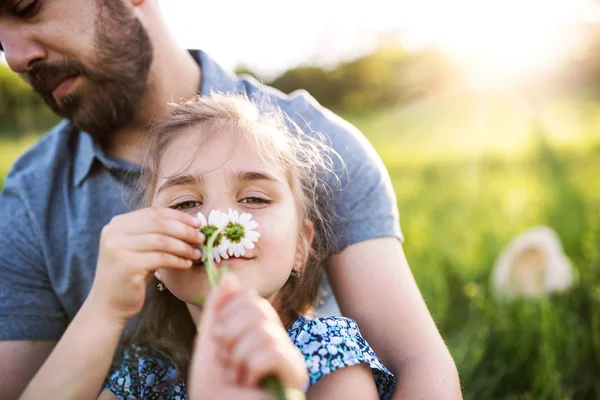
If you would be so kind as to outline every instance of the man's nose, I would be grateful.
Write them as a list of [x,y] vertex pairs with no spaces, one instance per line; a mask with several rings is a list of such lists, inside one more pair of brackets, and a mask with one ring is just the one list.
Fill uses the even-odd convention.
[[35,41],[29,40],[21,36],[16,33],[12,34],[8,32],[4,32],[0,38],[6,60],[10,68],[15,72],[21,74],[29,72],[36,63],[46,58],[47,54],[45,48]]

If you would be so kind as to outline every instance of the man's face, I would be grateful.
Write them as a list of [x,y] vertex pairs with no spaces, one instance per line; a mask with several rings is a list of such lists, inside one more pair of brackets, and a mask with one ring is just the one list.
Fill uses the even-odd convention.
[[108,139],[112,133],[121,128],[133,119],[148,89],[153,50],[148,34],[138,18],[119,0],[98,0],[94,1],[68,0],[0,0],[0,40],[9,66],[34,88],[57,114],[70,120],[77,126],[101,141]]

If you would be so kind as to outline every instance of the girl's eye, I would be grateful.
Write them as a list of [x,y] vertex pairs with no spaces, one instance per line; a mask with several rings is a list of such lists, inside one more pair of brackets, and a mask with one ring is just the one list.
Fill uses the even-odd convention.
[[23,18],[28,18],[32,17],[39,11],[40,5],[40,0],[23,0],[18,3],[15,7],[14,12],[18,17]]
[[178,203],[170,207],[170,208],[178,210],[186,210],[194,208],[199,207],[201,206],[201,202],[193,201],[189,200],[191,201],[186,201]]
[[270,200],[258,197],[248,197],[243,199],[239,202],[243,203],[255,205],[257,205],[268,204],[272,202]]

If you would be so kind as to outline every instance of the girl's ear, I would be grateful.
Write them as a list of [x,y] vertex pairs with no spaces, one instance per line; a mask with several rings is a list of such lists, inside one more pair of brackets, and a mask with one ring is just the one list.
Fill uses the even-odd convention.
[[313,223],[309,220],[305,220],[301,229],[304,229],[299,236],[299,241],[297,245],[295,261],[294,270],[298,273],[303,268],[307,261],[310,253],[310,249],[314,238],[314,227]]
[[157,269],[154,274],[154,275],[157,280],[162,281],[160,274]]
[[314,234],[315,228],[314,230],[314,225],[311,220],[306,219],[304,222],[304,227],[305,239],[306,237],[308,247],[310,247],[312,244],[314,238]]

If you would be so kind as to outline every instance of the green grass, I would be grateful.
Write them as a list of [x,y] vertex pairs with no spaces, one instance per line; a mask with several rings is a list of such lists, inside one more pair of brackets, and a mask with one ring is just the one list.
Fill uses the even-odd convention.
[[[457,362],[466,399],[600,399],[600,296],[600,107],[600,103],[579,99],[546,100],[533,106],[508,96],[490,96],[449,93],[443,96],[405,109],[385,110],[345,116],[368,136],[388,166],[398,200],[407,256],[425,299]],[[505,302],[492,298],[489,282],[491,269],[502,248],[519,232],[538,224],[549,225],[558,232],[568,256],[580,275],[579,284],[568,293],[527,301]],[[0,177],[4,175],[10,163],[32,141],[14,142],[0,139],[1,158]]]
[[[600,369],[600,186],[600,136],[597,117],[591,110],[598,110],[598,104],[561,100],[538,105],[535,113],[505,98],[485,99],[478,102],[449,96],[410,110],[389,110],[347,117],[368,135],[388,167],[398,199],[407,256],[422,293],[457,363],[466,399],[600,399],[600,385],[597,374]],[[515,235],[533,225],[550,225],[559,234],[567,254],[580,274],[579,284],[568,293],[529,301],[505,302],[493,299],[489,283],[491,268],[502,249]]]
[[33,135],[28,136],[18,139],[5,135],[4,136],[0,130],[0,188],[1,188],[5,177],[13,163],[17,158],[37,140],[37,136]]

